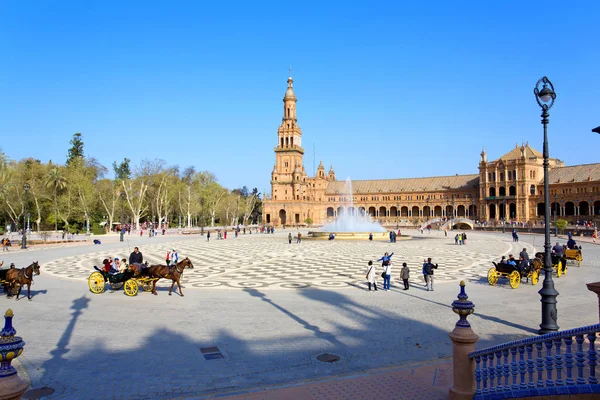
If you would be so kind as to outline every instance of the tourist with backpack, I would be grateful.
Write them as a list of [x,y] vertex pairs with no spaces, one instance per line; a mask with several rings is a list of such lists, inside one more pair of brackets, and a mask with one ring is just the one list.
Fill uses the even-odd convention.
[[434,276],[434,269],[438,269],[438,265],[431,262],[433,260],[430,258],[428,258],[427,261],[424,266],[425,277],[426,281],[427,289],[428,291],[432,291],[434,290],[433,286]]

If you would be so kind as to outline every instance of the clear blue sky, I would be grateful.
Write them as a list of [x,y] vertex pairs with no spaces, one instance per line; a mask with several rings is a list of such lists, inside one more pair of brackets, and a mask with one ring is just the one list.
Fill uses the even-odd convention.
[[543,136],[539,110],[532,91],[537,80],[546,74],[554,83],[558,96],[549,119],[550,154],[569,165],[598,162],[599,135],[590,132],[600,124],[600,1],[416,2],[275,2],[37,1],[9,0],[0,3],[0,146],[11,159],[28,157],[64,162],[72,133],[83,132],[86,152],[108,167],[127,156],[136,164],[143,158],[164,158],[170,163],[214,172],[222,185],[231,189],[245,185],[267,191],[275,157],[273,148],[276,144],[289,65],[293,66],[299,123],[302,128],[306,171],[313,174],[313,143],[316,149],[316,162],[334,166],[338,179],[375,179],[476,173],[482,146],[493,160],[524,140],[541,151]]

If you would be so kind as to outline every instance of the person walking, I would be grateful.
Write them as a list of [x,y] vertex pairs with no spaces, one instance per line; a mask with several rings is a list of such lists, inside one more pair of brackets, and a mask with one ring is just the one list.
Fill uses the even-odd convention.
[[427,262],[424,266],[424,270],[426,274],[425,279],[426,277],[427,290],[430,291],[434,291],[433,285],[434,277],[434,269],[438,269],[438,265],[431,263],[432,259],[428,257]]
[[292,236],[291,231],[288,235],[288,241],[290,245],[292,242]]
[[400,278],[403,280],[404,288],[403,290],[409,290],[409,272],[410,272],[406,262],[402,262],[402,268],[400,274]]
[[208,232],[207,230],[207,242],[210,241],[210,235],[211,235],[209,230]]
[[467,236],[466,233],[463,233],[462,236],[462,240],[464,245],[466,245]]
[[593,233],[592,235],[592,239],[595,244],[597,237],[598,239],[598,232],[597,228],[595,228]]
[[373,265],[373,261],[369,261],[368,264],[366,278],[368,282],[369,291],[371,291],[371,285],[373,285],[374,291],[377,291],[376,278],[376,269]]
[[8,246],[8,238],[6,237],[2,239],[2,244],[3,252],[7,252],[9,251]]
[[300,232],[299,232],[297,236],[297,240],[296,243],[299,244],[301,243],[301,240],[302,236]]
[[383,283],[383,287],[385,291],[389,291],[390,289],[390,284],[392,268],[392,264],[390,260],[383,268],[383,277],[384,281]]

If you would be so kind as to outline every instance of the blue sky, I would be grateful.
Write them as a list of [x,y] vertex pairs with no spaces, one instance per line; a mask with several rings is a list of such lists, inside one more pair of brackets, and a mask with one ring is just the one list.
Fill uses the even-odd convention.
[[289,65],[293,65],[299,124],[303,130],[306,171],[313,175],[313,158],[335,168],[338,179],[380,179],[476,173],[482,147],[493,160],[524,140],[541,151],[543,136],[539,110],[532,91],[537,80],[546,74],[555,85],[558,97],[549,117],[550,154],[570,165],[598,162],[599,136],[590,130],[600,124],[600,32],[598,28],[600,1],[420,2],[290,2],[20,1],[0,2],[0,146],[11,159],[29,157],[64,162],[72,133],[83,132],[86,152],[107,166],[128,156],[135,164],[144,158],[162,158],[171,163],[214,172],[222,185],[231,189],[245,185],[268,191]]

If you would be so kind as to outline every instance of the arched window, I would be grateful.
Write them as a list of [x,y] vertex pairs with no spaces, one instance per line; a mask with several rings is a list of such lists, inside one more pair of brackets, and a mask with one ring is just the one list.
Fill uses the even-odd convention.
[[496,195],[496,191],[495,187],[490,187],[489,192],[489,196],[491,197],[495,197]]
[[499,189],[499,196],[506,196],[506,188],[502,186]]
[[285,140],[285,144],[287,148],[289,145],[289,138],[286,137]]
[[516,196],[516,187],[514,186],[510,186],[509,189],[509,195],[512,196]]
[[293,136],[290,140],[290,144],[293,148]]
[[530,195],[535,195],[536,193],[536,189],[535,185],[531,185],[530,188]]
[[281,141],[281,147],[284,147],[284,139],[282,136]]

